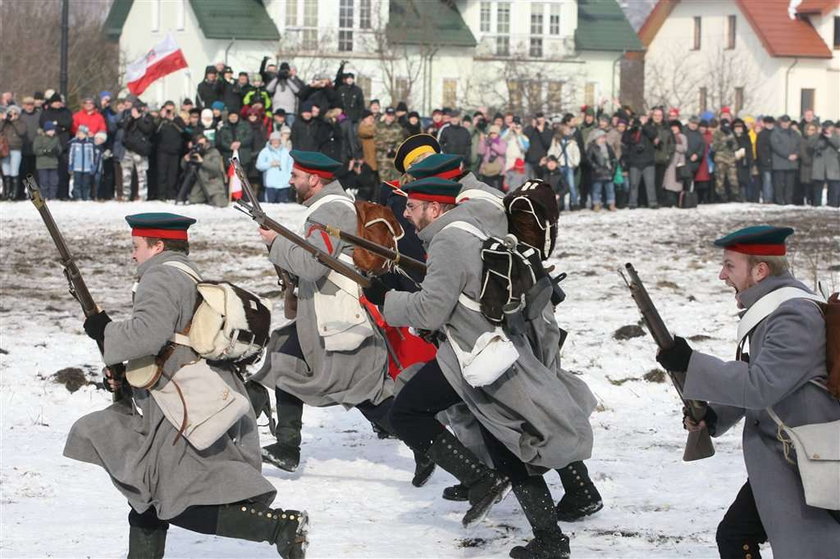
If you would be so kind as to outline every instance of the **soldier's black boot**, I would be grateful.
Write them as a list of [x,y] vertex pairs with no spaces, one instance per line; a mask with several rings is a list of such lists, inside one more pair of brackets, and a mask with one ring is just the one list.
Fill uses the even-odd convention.
[[442,497],[443,499],[453,501],[468,501],[468,488],[461,483],[455,485],[447,487],[443,490]]
[[276,388],[277,404],[277,423],[275,431],[277,442],[262,448],[262,460],[288,472],[295,472],[299,465],[302,423],[303,402],[297,398]]
[[129,539],[129,546],[127,559],[162,559],[164,556],[165,545],[167,532],[167,528],[150,528],[135,526],[130,526]]
[[562,531],[559,526],[553,500],[545,481],[541,476],[531,476],[525,480],[513,483],[513,490],[527,519],[533,530],[534,537],[527,545],[514,547],[509,554],[513,559],[568,559],[570,555],[569,539]]
[[468,498],[471,506],[461,521],[464,526],[468,526],[484,518],[491,507],[502,500],[510,490],[510,480],[505,476],[487,467],[453,435],[448,430],[444,430],[433,442],[428,451],[428,456],[439,466],[454,476],[464,485],[468,488]]
[[412,479],[412,485],[419,488],[426,484],[435,470],[435,463],[429,456],[415,450],[413,450],[414,455],[415,465],[414,475]]
[[558,520],[568,522],[579,520],[586,516],[591,515],[603,508],[602,498],[588,475],[588,471],[582,460],[570,464],[566,467],[558,470],[565,493],[556,508]]
[[216,535],[258,542],[267,542],[276,546],[278,552],[283,559],[304,559],[307,544],[308,516],[305,511],[274,509],[255,503],[242,503],[222,506],[219,509]]

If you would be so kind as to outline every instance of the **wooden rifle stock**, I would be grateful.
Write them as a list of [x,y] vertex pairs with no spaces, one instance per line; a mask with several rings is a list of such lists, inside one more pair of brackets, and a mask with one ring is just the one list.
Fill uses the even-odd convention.
[[394,250],[340,229],[336,227],[323,224],[309,220],[313,225],[334,237],[354,245],[392,262],[394,265],[426,274],[426,264],[423,262],[402,254],[398,251]]
[[[41,216],[44,223],[59,252],[61,265],[65,276],[68,282],[69,291],[80,304],[86,318],[98,313],[99,309],[88,289],[79,269],[41,193],[40,188],[34,177],[30,174],[24,178],[24,185],[30,196],[31,200]],[[124,372],[124,367],[115,365],[109,368],[115,378],[121,378]],[[113,391],[113,402],[121,400],[121,390]],[[97,340],[97,345],[101,354],[104,356],[104,345],[102,340]]]
[[[619,268],[619,272],[629,289],[633,298],[637,305],[647,327],[660,349],[668,349],[674,345],[674,341],[631,262],[624,266],[627,276]],[[683,458],[684,461],[692,461],[712,456],[715,452],[708,430],[704,426],[701,430],[689,433]],[[668,371],[669,376],[690,418],[698,423],[705,418],[707,410],[707,404],[702,401],[686,399],[684,395],[684,387],[687,374],[683,371]]]
[[305,239],[266,215],[261,207],[251,186],[237,159],[233,159],[234,170],[240,180],[245,199],[237,199],[235,208],[250,216],[261,228],[272,230],[308,252],[317,259],[320,263],[353,281],[363,287],[370,287],[370,279],[362,275],[353,267],[310,243]]

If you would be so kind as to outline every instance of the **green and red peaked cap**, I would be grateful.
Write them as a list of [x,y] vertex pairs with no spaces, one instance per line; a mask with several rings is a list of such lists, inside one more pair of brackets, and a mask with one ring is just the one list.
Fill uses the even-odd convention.
[[425,201],[434,201],[446,204],[456,204],[456,198],[462,187],[461,183],[438,177],[428,177],[405,184],[402,189],[406,194],[409,199]]
[[714,245],[729,250],[749,255],[776,256],[785,255],[786,251],[785,239],[794,233],[794,229],[789,227],[778,227],[767,225],[760,225],[743,228],[714,241]]
[[290,155],[294,161],[293,167],[309,174],[313,174],[321,178],[328,179],[334,178],[335,174],[342,166],[340,163],[325,155],[319,152],[296,150],[291,150]]
[[424,179],[430,177],[435,177],[447,179],[453,179],[462,173],[461,166],[463,159],[461,156],[452,154],[441,154],[440,153],[430,155],[421,161],[409,167],[408,174],[417,179]]
[[197,221],[193,218],[166,212],[152,212],[130,215],[125,217],[126,221],[132,229],[132,236],[139,237],[155,238],[179,240],[188,240],[188,236],[187,229]]

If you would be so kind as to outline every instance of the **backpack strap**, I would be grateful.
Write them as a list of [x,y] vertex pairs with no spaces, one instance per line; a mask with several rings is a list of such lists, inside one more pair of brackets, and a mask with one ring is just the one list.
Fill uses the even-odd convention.
[[[441,229],[441,232],[450,228],[462,230],[473,235],[483,241],[487,240],[488,236],[475,226],[465,221],[455,221],[448,224]],[[469,297],[465,293],[461,292],[459,296],[458,300],[461,305],[475,312],[481,312],[481,306],[479,302]],[[483,192],[479,190],[475,191],[469,190],[464,192]]]
[[[177,269],[192,279],[197,284],[201,281],[201,277],[197,272],[187,265],[181,262],[175,261],[168,261],[163,263],[163,265]],[[176,332],[170,337],[169,341],[179,345],[182,345],[192,347],[189,336],[186,333]]]
[[305,213],[304,217],[304,221],[308,220],[312,213],[314,213],[317,209],[326,204],[333,202],[339,202],[344,204],[353,209],[354,213],[357,211],[353,200],[346,196],[338,194],[328,194],[318,200],[310,206]]
[[759,324],[779,307],[783,303],[789,300],[799,298],[811,300],[820,303],[826,302],[822,297],[796,287],[784,287],[773,291],[762,297],[752,305],[743,316],[738,326],[737,340],[739,348],[743,341],[752,331]]
[[468,189],[461,192],[456,198],[456,204],[459,204],[467,200],[483,200],[491,203],[499,209],[504,210],[504,206],[503,199],[498,196],[480,189]]

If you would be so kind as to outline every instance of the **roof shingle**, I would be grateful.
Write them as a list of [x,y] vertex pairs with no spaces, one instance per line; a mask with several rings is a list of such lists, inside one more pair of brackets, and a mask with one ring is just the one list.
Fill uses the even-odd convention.
[[454,3],[447,0],[389,0],[389,19],[386,29],[386,36],[391,43],[400,44],[472,47],[476,46],[477,42]]
[[643,51],[644,47],[616,0],[578,0],[578,24],[575,33],[576,50],[617,51]]

